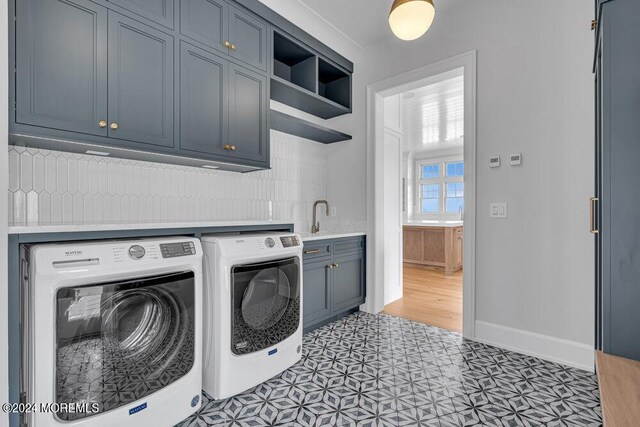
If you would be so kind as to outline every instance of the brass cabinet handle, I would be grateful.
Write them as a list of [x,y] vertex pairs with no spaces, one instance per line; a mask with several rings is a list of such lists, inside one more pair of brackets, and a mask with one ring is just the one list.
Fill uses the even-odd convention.
[[236,150],[236,146],[235,145],[231,145],[230,148],[231,151],[235,151]]
[[225,145],[223,148],[226,150],[230,150],[230,148],[231,150],[230,145],[226,144],[228,145]]
[[225,41],[224,45],[226,46],[224,47],[230,48],[231,46],[230,42],[229,41]]
[[98,124],[99,127],[102,128],[106,128],[107,126],[107,121],[105,120],[100,120]]
[[338,268],[339,266],[339,264],[335,263],[337,264],[333,264],[334,269],[335,268]]
[[306,250],[305,249],[304,254],[319,254],[321,252],[320,249],[315,249],[313,250]]
[[112,122],[114,123],[111,123],[110,127],[112,130],[116,130],[120,127],[119,126],[116,122]]
[[596,203],[600,200],[596,197],[591,197],[590,200],[590,232],[593,234],[599,234],[599,229],[598,231],[595,227],[595,207]]
[[231,44],[231,48],[232,50],[236,50],[236,46],[233,44]]
[[329,264],[326,266],[330,269],[333,269],[334,267],[334,265],[333,264]]

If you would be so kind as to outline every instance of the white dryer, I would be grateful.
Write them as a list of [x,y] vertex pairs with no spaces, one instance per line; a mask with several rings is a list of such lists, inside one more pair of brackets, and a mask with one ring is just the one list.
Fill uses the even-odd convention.
[[300,360],[302,348],[302,240],[297,234],[261,234],[257,235],[216,236],[202,237],[202,243],[204,252],[205,280],[203,390],[215,399],[228,398],[260,384],[292,366]]
[[29,414],[25,421],[31,426],[172,426],[199,410],[202,380],[202,251],[199,239],[180,237],[148,240],[53,244],[24,247],[22,256],[23,286],[23,391],[28,403],[54,403]]

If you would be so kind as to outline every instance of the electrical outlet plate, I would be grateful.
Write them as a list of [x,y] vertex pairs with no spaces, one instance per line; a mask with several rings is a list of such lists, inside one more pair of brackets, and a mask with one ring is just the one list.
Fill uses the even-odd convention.
[[500,156],[491,156],[489,160],[489,167],[492,168],[496,168],[500,167]]

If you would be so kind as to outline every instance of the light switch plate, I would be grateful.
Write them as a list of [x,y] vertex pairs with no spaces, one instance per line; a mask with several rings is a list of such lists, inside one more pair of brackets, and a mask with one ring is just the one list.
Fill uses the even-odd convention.
[[500,156],[491,156],[489,162],[489,167],[492,168],[496,168],[500,167]]
[[490,203],[490,207],[489,214],[490,218],[496,218],[503,219],[508,217],[508,208],[507,203]]

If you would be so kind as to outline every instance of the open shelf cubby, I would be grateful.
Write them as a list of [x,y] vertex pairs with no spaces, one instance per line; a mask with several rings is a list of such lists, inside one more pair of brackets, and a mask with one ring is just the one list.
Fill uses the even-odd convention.
[[316,92],[317,78],[317,56],[310,51],[277,32],[274,32],[274,75],[288,82],[314,93]]
[[323,97],[331,101],[341,105],[347,108],[351,108],[351,76],[346,72],[324,60],[319,57],[318,66],[318,94]]

